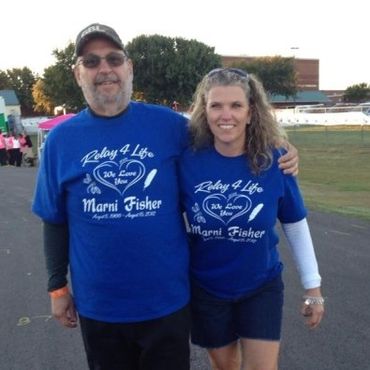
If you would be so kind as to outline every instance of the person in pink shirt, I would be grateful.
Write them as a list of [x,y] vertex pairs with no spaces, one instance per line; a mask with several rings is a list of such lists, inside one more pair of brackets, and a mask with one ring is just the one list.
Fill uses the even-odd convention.
[[6,149],[7,150],[8,162],[9,165],[13,166],[15,165],[15,161],[14,142],[14,134],[11,132],[10,131],[8,135],[5,139]]
[[0,165],[3,166],[7,165],[7,155],[5,138],[0,128]]

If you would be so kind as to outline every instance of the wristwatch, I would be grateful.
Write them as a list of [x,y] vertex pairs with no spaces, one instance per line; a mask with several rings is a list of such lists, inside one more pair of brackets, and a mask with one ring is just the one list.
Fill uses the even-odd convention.
[[311,305],[324,305],[325,301],[326,300],[322,297],[308,296],[304,295],[306,296],[303,296],[304,304],[308,306]]

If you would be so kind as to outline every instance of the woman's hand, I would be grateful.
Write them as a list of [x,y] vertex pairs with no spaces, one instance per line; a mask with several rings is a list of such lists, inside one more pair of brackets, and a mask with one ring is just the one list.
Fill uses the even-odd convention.
[[306,294],[303,297],[303,302],[301,310],[302,315],[306,318],[305,322],[307,326],[311,329],[318,327],[323,317],[324,313],[324,299],[321,294],[320,288],[310,289],[306,290]]

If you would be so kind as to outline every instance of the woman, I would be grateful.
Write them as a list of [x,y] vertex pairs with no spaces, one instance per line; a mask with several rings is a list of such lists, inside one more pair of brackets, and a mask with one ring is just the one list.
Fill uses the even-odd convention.
[[286,140],[274,117],[261,83],[253,76],[239,69],[224,68],[211,71],[203,79],[197,88],[190,124],[192,147],[183,154],[180,169],[183,200],[191,241],[192,309],[192,342],[207,348],[213,368],[219,370],[276,370],[278,365],[283,300],[282,265],[277,251],[278,237],[274,228],[277,218],[281,223],[295,258],[305,292],[302,312],[311,328],[317,327],[322,319],[324,308],[320,287],[321,281],[306,217],[306,210],[295,178],[282,173],[278,166],[278,160],[283,150],[275,147]]
[[29,135],[25,133],[23,134],[19,134],[19,141],[21,145],[21,156],[23,159],[23,163],[28,166],[33,167],[34,165],[34,156],[32,148],[33,146],[32,142]]
[[13,132],[9,132],[8,136],[5,139],[7,154],[8,160],[8,164],[12,166],[14,166],[16,163],[16,154],[17,150],[14,147],[14,145],[15,137]]
[[0,164],[1,166],[5,166],[7,163],[7,156],[6,145],[6,141],[4,135],[3,136],[2,131],[0,128]]

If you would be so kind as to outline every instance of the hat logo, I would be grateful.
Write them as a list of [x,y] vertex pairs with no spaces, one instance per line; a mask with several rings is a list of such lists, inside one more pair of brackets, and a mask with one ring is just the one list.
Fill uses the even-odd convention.
[[97,25],[96,25],[88,27],[81,35],[81,39],[82,38],[86,35],[92,32],[100,31],[100,27]]

